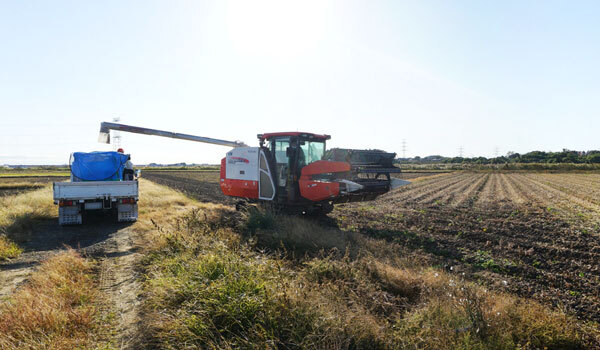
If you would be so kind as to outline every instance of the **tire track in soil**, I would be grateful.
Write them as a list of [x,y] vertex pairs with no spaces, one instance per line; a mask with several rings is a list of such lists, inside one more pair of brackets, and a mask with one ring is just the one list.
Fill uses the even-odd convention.
[[455,207],[463,206],[466,202],[466,206],[470,207],[477,201],[479,194],[483,188],[489,180],[489,174],[484,174],[479,177],[472,185],[467,188],[465,192],[461,195],[454,201],[450,204]]
[[137,349],[141,340],[139,327],[140,323],[139,312],[140,301],[138,297],[141,289],[139,279],[139,274],[135,268],[135,264],[140,255],[135,244],[130,230],[119,230],[111,239],[104,251],[99,274],[100,289],[110,301],[113,307],[112,311],[118,316],[116,329],[117,337],[116,342],[120,349]]

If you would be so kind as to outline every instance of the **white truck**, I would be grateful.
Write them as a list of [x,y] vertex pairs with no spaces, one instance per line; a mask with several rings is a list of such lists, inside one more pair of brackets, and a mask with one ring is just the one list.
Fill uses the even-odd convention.
[[72,169],[70,182],[57,182],[53,183],[53,194],[54,204],[57,204],[59,209],[59,225],[82,224],[83,220],[84,212],[90,210],[116,211],[118,222],[136,221],[138,216],[139,187],[137,178],[139,171],[136,172],[136,176],[133,180],[125,181],[116,178],[116,176],[109,180],[101,181],[83,181],[73,174],[73,167]]

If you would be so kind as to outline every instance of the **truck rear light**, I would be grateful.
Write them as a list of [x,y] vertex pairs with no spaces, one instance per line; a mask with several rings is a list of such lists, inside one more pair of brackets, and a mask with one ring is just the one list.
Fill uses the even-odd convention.
[[120,203],[123,204],[135,204],[135,198],[124,198],[120,200]]
[[62,200],[59,202],[59,206],[63,207],[66,206],[71,206],[75,205],[75,201],[68,201]]

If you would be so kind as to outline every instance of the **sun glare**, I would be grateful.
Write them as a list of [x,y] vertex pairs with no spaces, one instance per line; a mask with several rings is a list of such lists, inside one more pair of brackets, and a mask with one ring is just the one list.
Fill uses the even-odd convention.
[[327,9],[326,3],[322,1],[306,1],[298,2],[267,0],[260,1],[234,1],[228,4],[228,31],[232,46],[239,54],[262,57],[287,58],[307,54],[314,50],[323,38],[325,30]]

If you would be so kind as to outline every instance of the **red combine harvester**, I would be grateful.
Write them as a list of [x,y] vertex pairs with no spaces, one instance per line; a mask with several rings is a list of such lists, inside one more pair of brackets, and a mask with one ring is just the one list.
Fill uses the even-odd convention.
[[399,168],[392,165],[396,154],[375,150],[332,149],[326,152],[326,142],[331,136],[300,132],[285,132],[258,134],[259,147],[249,147],[238,141],[228,141],[107,122],[102,122],[99,141],[110,143],[109,131],[113,130],[174,138],[234,147],[221,161],[220,178],[220,186],[223,193],[228,196],[239,197],[241,206],[244,202],[268,202],[286,209],[304,213],[330,213],[335,203],[339,203],[371,200],[395,187],[405,185],[410,182],[392,178],[389,174],[401,172]]

